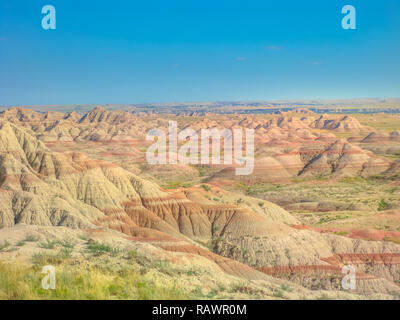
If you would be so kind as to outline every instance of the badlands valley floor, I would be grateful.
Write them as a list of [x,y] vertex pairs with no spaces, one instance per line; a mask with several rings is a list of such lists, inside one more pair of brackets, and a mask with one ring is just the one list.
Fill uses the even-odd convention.
[[[36,112],[30,109],[12,108],[0,112],[0,299],[399,299],[400,291],[400,114],[369,113],[337,114],[317,114],[306,108],[272,114],[162,114],[119,111],[98,107],[88,112]],[[144,138],[149,129],[160,128],[167,132],[169,119],[177,122],[180,129],[249,128],[255,130],[255,169],[250,176],[236,176],[234,168],[229,166],[171,165],[147,165],[145,155],[149,142]],[[57,270],[56,290],[43,290],[41,268],[52,264]],[[344,290],[341,286],[343,265],[353,265],[356,271],[356,289]]]

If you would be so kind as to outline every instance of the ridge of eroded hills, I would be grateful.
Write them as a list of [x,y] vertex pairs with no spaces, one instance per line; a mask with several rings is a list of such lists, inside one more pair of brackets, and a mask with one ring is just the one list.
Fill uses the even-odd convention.
[[[0,126],[0,221],[4,227],[12,228],[22,224],[52,227],[64,227],[76,229],[97,229],[114,230],[124,235],[128,240],[148,243],[166,251],[200,256],[217,265],[224,273],[246,279],[272,281],[268,275],[281,277],[311,288],[314,276],[326,271],[328,276],[320,279],[320,289],[339,290],[339,277],[341,266],[351,260],[364,272],[358,280],[360,292],[367,294],[372,292],[391,293],[398,291],[400,246],[393,243],[374,242],[315,232],[298,228],[299,221],[282,208],[269,202],[233,193],[214,186],[197,186],[169,191],[112,163],[100,160],[94,160],[81,153],[73,152],[58,153],[47,148],[44,143],[31,134],[32,128],[22,128],[4,120]],[[98,113],[86,118],[90,123],[101,121]]]

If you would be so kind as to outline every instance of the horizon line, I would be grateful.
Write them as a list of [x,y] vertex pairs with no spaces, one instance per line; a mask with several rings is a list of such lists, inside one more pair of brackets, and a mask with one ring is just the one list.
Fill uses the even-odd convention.
[[101,106],[108,106],[106,105],[115,106],[121,105],[134,106],[158,105],[177,104],[191,104],[214,103],[271,103],[294,102],[314,102],[346,101],[369,100],[400,100],[400,96],[398,97],[365,97],[343,98],[328,98],[306,99],[278,99],[264,100],[260,99],[254,100],[213,100],[191,101],[174,101],[152,102],[124,103],[112,103],[108,102],[104,103],[72,103],[50,104],[16,104],[0,105],[0,108],[29,107],[44,107],[77,106],[90,106],[94,105]]

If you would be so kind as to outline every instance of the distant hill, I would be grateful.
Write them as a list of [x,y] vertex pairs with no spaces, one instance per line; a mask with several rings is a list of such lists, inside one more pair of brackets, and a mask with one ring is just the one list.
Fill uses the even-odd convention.
[[[275,113],[281,111],[290,111],[298,108],[305,109],[309,109],[317,113],[372,113],[376,112],[395,113],[400,113],[400,98],[377,98],[375,99],[349,99],[327,100],[296,100],[254,101],[226,101],[180,102],[158,103],[124,104],[102,104],[102,106],[109,110],[120,110],[138,113],[142,112],[151,113],[172,113],[176,114],[195,113],[203,114],[207,112],[219,113],[223,114],[228,113],[245,113],[249,114],[270,113]],[[72,104],[70,105],[43,105],[21,106],[0,106],[0,110],[12,107],[22,107],[42,112],[50,110],[62,112],[72,112],[85,113],[98,106],[93,104]]]

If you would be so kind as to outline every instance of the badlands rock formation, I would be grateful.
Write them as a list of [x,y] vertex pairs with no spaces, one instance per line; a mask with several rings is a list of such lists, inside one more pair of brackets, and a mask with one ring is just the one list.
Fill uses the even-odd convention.
[[374,130],[369,127],[361,125],[358,120],[354,118],[349,116],[345,116],[334,119],[328,118],[329,117],[325,115],[321,116],[312,123],[312,127],[319,129],[331,130],[338,132],[366,132]]
[[[271,281],[270,275],[290,280],[310,288],[339,290],[339,272],[342,266],[350,261],[362,270],[358,278],[360,293],[368,294],[372,292],[390,293],[398,292],[400,252],[400,246],[393,243],[371,242],[324,234],[299,228],[299,221],[283,209],[269,202],[229,192],[215,186],[205,185],[168,191],[112,163],[100,160],[94,160],[81,153],[73,152],[56,153],[47,148],[41,140],[47,135],[45,128],[61,130],[63,122],[78,118],[73,115],[45,114],[41,119],[36,113],[25,113],[13,110],[11,114],[4,114],[0,126],[0,223],[3,227],[12,228],[21,224],[91,230],[98,228],[119,232],[129,240],[149,243],[168,252],[181,252],[188,255],[196,255],[209,260],[227,274],[247,279]],[[104,132],[111,135],[121,133],[110,130],[120,130],[119,123],[130,122],[127,128],[136,132],[135,125],[125,118],[126,114],[111,114],[101,109],[97,109],[78,120],[83,127],[78,129],[71,125],[67,131],[71,137],[88,137],[81,132]],[[336,142],[328,150],[324,148],[320,156],[310,163],[319,163],[321,158],[325,159],[320,166],[324,171],[329,169],[325,164],[333,165],[336,171],[346,171],[345,161],[357,163],[357,170],[367,170],[370,158],[351,153],[346,154],[350,144],[343,142]],[[276,126],[291,126],[291,121],[277,121]],[[301,154],[296,154],[291,162],[302,161]],[[115,126],[97,126],[109,122]],[[313,281],[317,276],[319,283]]]
[[[102,107],[97,107],[84,115],[80,115],[74,112],[64,114],[56,112],[39,113],[29,109],[19,108],[11,108],[0,113],[0,118],[18,125],[26,127],[40,137],[50,141],[51,139],[65,141],[69,139],[90,139],[97,136],[104,140],[115,140],[119,137],[136,137],[143,136],[150,128],[168,128],[168,117],[173,119],[174,115],[159,116],[149,115],[139,116],[123,111],[108,111]],[[349,116],[341,117],[324,115],[316,118],[314,114],[308,114],[302,117],[294,116],[290,113],[276,116],[271,119],[265,119],[255,116],[237,116],[229,117],[221,115],[211,115],[204,117],[188,116],[179,118],[188,120],[188,125],[182,122],[181,129],[188,127],[195,129],[230,128],[238,128],[243,127],[255,129],[258,136],[269,135],[268,140],[285,137],[296,137],[308,139],[322,135],[309,130],[314,129],[330,130],[334,132],[351,132],[355,133],[371,131],[371,128],[361,125],[356,119]]]
[[382,132],[373,132],[361,139],[348,139],[363,148],[371,151],[378,154],[388,155],[392,155],[396,156],[400,155],[400,131],[399,130],[388,133]]
[[[329,175],[338,176],[373,175],[383,173],[393,166],[393,161],[379,157],[368,151],[383,147],[373,142],[376,133],[370,133],[363,141],[355,143],[338,139],[333,132],[347,132],[357,135],[370,132],[370,128],[362,125],[354,118],[347,116],[317,116],[311,113],[286,113],[266,118],[253,115],[227,117],[222,115],[210,115],[206,117],[187,116],[183,117],[151,115],[138,116],[124,111],[108,111],[100,106],[83,115],[72,112],[67,114],[56,112],[39,113],[28,109],[13,108],[0,113],[0,119],[24,128],[29,133],[54,149],[72,142],[76,148],[87,149],[85,143],[109,144],[103,154],[94,154],[88,150],[91,155],[99,159],[107,158],[134,173],[139,170],[126,162],[125,157],[135,158],[137,163],[143,162],[145,157],[144,152],[149,143],[144,139],[149,129],[158,128],[168,133],[169,118],[177,121],[180,129],[191,128],[198,131],[202,129],[245,128],[254,129],[255,135],[256,156],[254,173],[248,177],[240,178],[254,182],[290,181],[295,178],[312,178]],[[238,179],[232,166],[223,165],[210,181]],[[398,132],[394,132],[382,143],[391,155],[398,151]],[[150,169],[157,177],[169,176],[168,167]],[[96,146],[90,148],[96,151]]]

